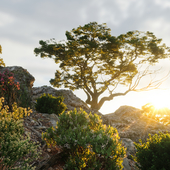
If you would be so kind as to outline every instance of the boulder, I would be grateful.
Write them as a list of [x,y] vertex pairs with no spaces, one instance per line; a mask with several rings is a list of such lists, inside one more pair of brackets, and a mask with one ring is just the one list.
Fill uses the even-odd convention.
[[101,116],[102,117],[103,115],[99,112],[95,110],[89,108],[87,104],[75,95],[74,94],[71,90],[59,89],[55,89],[50,86],[43,86],[39,87],[33,87],[32,90],[33,95],[32,96],[34,104],[36,103],[37,98],[38,98],[45,93],[46,94],[50,94],[56,97],[61,96],[65,97],[64,98],[64,102],[67,106],[67,110],[66,111],[74,110],[76,108],[77,110],[81,108],[88,113],[92,112],[90,113],[94,114],[95,113]]
[[145,142],[148,137],[148,134],[155,135],[153,134],[159,133],[159,131],[163,133],[170,132],[170,127],[157,122],[153,119],[147,117],[142,114],[142,110],[129,106],[121,106],[120,108],[113,113],[104,115],[105,119],[109,120],[108,121],[108,124],[116,128],[117,128],[120,137],[123,138],[128,138],[132,140],[132,141],[139,142],[139,139],[141,139]]
[[18,105],[23,107],[27,107],[31,106],[32,100],[32,90],[33,84],[35,80],[35,78],[25,69],[21,67],[17,66],[12,66],[8,67],[0,67],[0,71],[1,73],[5,71],[6,69],[11,72],[14,73],[15,82],[19,82],[20,86],[20,89],[17,94],[18,104]]

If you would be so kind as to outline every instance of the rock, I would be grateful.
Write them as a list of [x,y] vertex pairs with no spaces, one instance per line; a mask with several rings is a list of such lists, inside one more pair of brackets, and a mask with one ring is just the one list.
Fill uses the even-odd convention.
[[53,127],[56,128],[56,122],[59,121],[59,117],[55,114],[43,114],[45,117],[51,119],[49,120]]
[[124,158],[123,161],[123,165],[122,163],[123,167],[123,170],[132,170],[129,164],[129,162],[128,158]]
[[143,139],[141,140],[146,141],[147,138],[149,133],[152,135],[153,135],[160,132],[166,133],[166,131],[170,132],[170,127],[164,125],[148,117],[143,115],[141,110],[130,106],[121,106],[120,108],[113,113],[104,115],[105,119],[107,119],[109,124],[117,129],[121,138],[130,138],[132,141],[139,142],[139,139]]
[[85,104],[82,100],[75,96],[71,90],[58,90],[53,88],[49,86],[43,86],[39,87],[33,87],[33,99],[35,103],[37,101],[35,100],[41,96],[41,95],[45,93],[46,94],[50,94],[56,97],[61,96],[65,97],[64,98],[64,102],[67,106],[67,110],[69,111],[70,110],[74,110],[74,108],[82,108],[87,110],[88,109],[89,109],[86,103]]
[[123,160],[123,168],[124,166],[123,170],[130,170],[135,169],[135,163],[131,158],[131,156],[135,156],[136,150],[135,146],[132,140],[127,138],[121,138],[120,140],[122,141],[122,145],[126,148],[126,156]]
[[21,67],[17,66],[13,66],[9,67],[0,67],[0,71],[1,73],[5,71],[6,69],[13,73],[14,73],[15,82],[19,82],[20,86],[20,90],[18,91],[17,96],[18,101],[17,101],[19,106],[26,107],[27,107],[31,106],[32,100],[32,90],[33,84],[35,80],[35,78],[25,69]]
[[134,156],[136,152],[136,148],[132,140],[127,138],[121,138],[122,143],[125,148],[127,149],[126,152],[127,157],[132,156],[130,155]]
[[49,86],[42,86],[40,87],[34,87],[32,88],[33,96],[33,102],[36,103],[37,98],[38,98],[45,93],[46,94],[50,94],[56,97],[61,96],[65,97],[64,98],[64,102],[67,106],[67,110],[66,111],[74,110],[76,108],[77,110],[81,108],[88,113],[92,112],[90,113],[94,114],[95,113],[103,117],[103,115],[99,112],[95,110],[90,109],[87,104],[75,95],[74,94],[71,90],[55,89]]

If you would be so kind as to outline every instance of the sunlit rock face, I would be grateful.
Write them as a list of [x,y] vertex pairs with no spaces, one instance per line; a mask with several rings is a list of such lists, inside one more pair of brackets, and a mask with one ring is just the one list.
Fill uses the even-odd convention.
[[166,126],[152,119],[147,117],[142,114],[142,110],[129,106],[121,106],[120,108],[113,113],[105,115],[104,115],[107,120],[109,120],[108,124],[109,124],[117,129],[121,138],[129,138],[136,142],[138,142],[140,138],[141,139],[146,142],[146,137],[147,139],[149,132],[152,136],[153,135],[160,132],[166,133],[166,131],[170,132],[170,127],[168,126]]

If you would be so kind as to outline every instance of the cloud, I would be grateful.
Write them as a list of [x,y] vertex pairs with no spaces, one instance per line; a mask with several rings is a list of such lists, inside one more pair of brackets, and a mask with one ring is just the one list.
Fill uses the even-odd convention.
[[[111,30],[112,35],[117,36],[132,30],[147,31],[153,32],[158,38],[162,38],[165,43],[170,47],[170,37],[169,33],[170,27],[170,4],[169,0],[83,0],[12,0],[4,1],[1,2],[0,9],[0,43],[2,46],[2,57],[7,65],[18,65],[25,68],[34,76],[36,80],[34,84],[36,86],[45,85],[45,84],[49,85],[49,80],[54,77],[57,66],[53,60],[47,59],[44,60],[39,57],[35,57],[33,50],[37,47],[39,47],[39,40],[47,40],[54,38],[58,41],[66,39],[65,34],[66,30],[70,31],[74,28],[76,28],[80,25],[82,26],[90,22],[97,21],[99,24],[106,23]],[[169,60],[161,64],[163,68],[167,72],[169,68]],[[84,98],[87,97],[79,92],[78,92],[78,94]],[[168,86],[169,80],[168,80],[165,86]],[[120,99],[123,102],[123,98]],[[125,104],[127,100],[124,100]]]

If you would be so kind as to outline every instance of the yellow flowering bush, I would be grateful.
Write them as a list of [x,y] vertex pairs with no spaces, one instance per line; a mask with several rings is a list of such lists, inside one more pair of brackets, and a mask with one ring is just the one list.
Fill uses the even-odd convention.
[[47,130],[48,131],[41,136],[46,142],[49,147],[51,147],[57,144],[62,147],[63,152],[63,156],[62,160],[66,160],[65,165],[65,169],[75,169],[73,170],[87,169],[91,170],[95,169],[102,170],[100,169],[107,170],[119,170],[123,168],[122,164],[125,154],[125,150],[119,141],[119,136],[116,128],[108,126],[102,124],[102,120],[100,118],[97,114],[92,115],[87,113],[81,109],[78,112],[76,109],[73,111],[60,113],[59,120],[57,123],[56,130],[52,127]]
[[22,108],[18,108],[16,104],[13,105],[13,112],[9,112],[8,107],[9,106],[3,106],[3,98],[0,98],[0,161],[0,167],[3,168],[8,167],[8,170],[32,170],[36,168],[34,168],[29,165],[33,160],[38,159],[40,153],[37,148],[39,146],[34,144],[36,143],[31,142],[29,136],[24,134],[23,119],[24,116],[28,116],[31,112],[31,110],[29,110]]
[[[4,66],[5,68],[5,64],[2,58],[0,58],[0,66]],[[0,54],[2,54],[2,48],[0,44]]]

